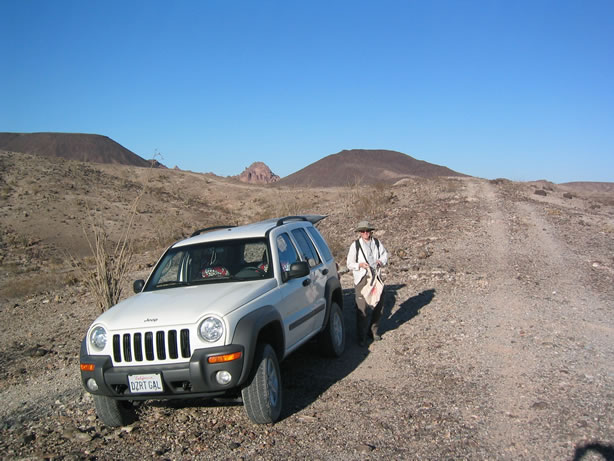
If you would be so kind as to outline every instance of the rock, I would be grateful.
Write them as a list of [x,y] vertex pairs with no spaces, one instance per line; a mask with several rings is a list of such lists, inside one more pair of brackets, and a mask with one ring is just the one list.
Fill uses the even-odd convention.
[[40,357],[44,356],[50,352],[50,351],[39,346],[35,346],[37,347],[30,348],[27,352],[30,357]]
[[547,192],[546,191],[542,189],[537,189],[539,190],[535,190],[534,193],[536,195],[543,196],[547,196]]
[[362,453],[366,453],[374,451],[376,448],[374,445],[366,443],[364,443],[360,445],[359,450]]
[[422,260],[426,259],[430,257],[432,253],[431,252],[428,248],[424,248],[418,253],[417,258]]
[[546,409],[548,406],[547,402],[539,401],[537,402],[536,402],[530,407],[534,409],[541,410]]
[[238,176],[234,176],[234,178],[242,182],[253,184],[270,184],[279,181],[280,177],[272,172],[268,166],[262,162],[256,162],[247,168]]
[[81,431],[77,428],[71,425],[63,429],[61,434],[63,438],[75,442],[88,442],[92,440],[92,436],[89,434]]

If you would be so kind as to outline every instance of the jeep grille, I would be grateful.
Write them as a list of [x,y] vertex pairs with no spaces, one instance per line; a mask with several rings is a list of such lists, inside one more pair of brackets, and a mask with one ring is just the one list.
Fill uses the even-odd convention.
[[137,362],[172,359],[185,358],[189,358],[191,354],[188,329],[183,329],[178,332],[175,330],[139,333],[129,334],[131,333],[117,334],[113,335],[113,357],[115,363],[128,362],[136,361]]

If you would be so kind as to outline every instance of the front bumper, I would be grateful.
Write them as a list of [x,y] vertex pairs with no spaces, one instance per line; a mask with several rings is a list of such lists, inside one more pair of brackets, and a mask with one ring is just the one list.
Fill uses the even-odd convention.
[[[189,362],[175,364],[131,366],[114,367],[110,356],[100,356],[88,355],[83,344],[81,350],[80,363],[93,365],[93,371],[85,371],[81,368],[81,380],[85,389],[92,394],[103,395],[118,399],[137,400],[185,398],[192,397],[210,397],[222,395],[242,384],[239,380],[242,375],[245,356],[243,347],[238,345],[225,346],[207,349],[198,349],[194,351]],[[128,377],[132,375],[153,374],[160,374],[163,385],[163,391],[150,393],[131,393]],[[209,357],[240,352],[242,357],[228,362],[211,364],[207,361]],[[223,385],[218,383],[215,376],[218,371],[226,371],[230,373],[231,379],[229,383]],[[98,389],[94,391],[87,385],[89,379],[95,379]]]

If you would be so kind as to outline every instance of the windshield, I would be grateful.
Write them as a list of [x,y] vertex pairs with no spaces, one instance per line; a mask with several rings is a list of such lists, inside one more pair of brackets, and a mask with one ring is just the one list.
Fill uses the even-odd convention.
[[172,248],[164,256],[155,269],[147,284],[144,291],[148,291],[173,287],[209,283],[220,283],[262,279],[273,277],[273,272],[269,257],[270,253],[265,239],[250,239],[248,240],[229,240]]

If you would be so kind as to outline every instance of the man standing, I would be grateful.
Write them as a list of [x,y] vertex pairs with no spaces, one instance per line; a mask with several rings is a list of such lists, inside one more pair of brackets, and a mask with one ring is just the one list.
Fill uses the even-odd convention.
[[355,229],[361,236],[351,244],[347,258],[347,268],[353,271],[355,290],[355,299],[357,311],[357,326],[358,342],[361,347],[365,347],[367,331],[372,336],[374,341],[378,341],[382,339],[378,333],[379,321],[381,317],[384,301],[383,293],[376,305],[372,307],[373,309],[369,325],[367,322],[369,306],[361,292],[368,280],[367,273],[371,267],[375,272],[379,268],[386,265],[388,261],[388,254],[382,243],[372,236],[374,228],[368,221],[361,221]]

